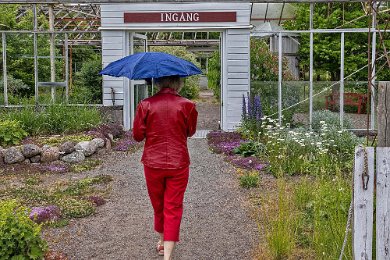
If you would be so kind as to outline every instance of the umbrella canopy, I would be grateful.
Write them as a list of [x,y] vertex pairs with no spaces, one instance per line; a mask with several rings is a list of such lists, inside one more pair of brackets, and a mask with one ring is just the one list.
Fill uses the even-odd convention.
[[185,77],[202,73],[202,71],[192,63],[188,61],[166,53],[158,52],[143,52],[139,53],[133,54],[111,63],[99,73],[102,74],[117,77],[123,76],[134,80],[155,78],[159,78],[167,76],[176,76]]

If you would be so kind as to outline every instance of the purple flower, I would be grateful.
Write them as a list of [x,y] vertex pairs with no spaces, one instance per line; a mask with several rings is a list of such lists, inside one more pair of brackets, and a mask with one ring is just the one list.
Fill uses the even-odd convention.
[[239,133],[232,132],[212,131],[214,132],[210,132],[207,136],[208,140],[208,143],[212,150],[216,153],[232,154],[233,149],[234,149],[244,142],[244,141]]
[[254,98],[254,106],[253,104],[254,112],[254,118],[252,119],[257,119],[255,120],[260,121],[263,116],[262,106],[260,98],[259,94],[258,96],[257,94]]
[[138,144],[139,143],[135,141],[132,136],[132,132],[130,131],[126,131],[128,132],[125,132],[122,138],[116,142],[116,144],[114,148],[114,150],[119,151],[127,151]]
[[226,160],[233,164],[235,166],[239,168],[251,170],[255,170],[260,171],[267,165],[262,162],[256,157],[252,156],[251,157],[233,156],[229,156]]
[[38,167],[41,171],[48,172],[64,173],[69,171],[69,167],[67,164],[56,162],[57,163],[47,164],[43,164],[38,166]]
[[58,207],[54,205],[49,205],[51,206],[39,207],[33,207],[29,216],[30,219],[37,223],[39,223],[58,220],[61,216],[61,212],[59,208]]

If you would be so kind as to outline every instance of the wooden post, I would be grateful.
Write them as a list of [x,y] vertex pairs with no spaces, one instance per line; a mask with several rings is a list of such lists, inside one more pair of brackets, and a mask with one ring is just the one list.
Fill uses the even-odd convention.
[[377,157],[377,173],[376,200],[377,204],[376,209],[376,255],[377,259],[390,259],[390,81],[386,82],[379,82],[378,91],[378,134]]
[[376,259],[390,259],[390,147],[377,147],[377,175],[376,198]]
[[378,143],[377,147],[390,147],[390,81],[383,81],[379,82],[378,91]]
[[[357,147],[355,151],[354,189],[354,197],[353,205],[354,209],[353,224],[353,259],[358,260],[356,259],[367,260],[372,259],[373,224],[373,210],[374,188],[374,147],[369,147],[365,148],[361,147]],[[365,171],[369,177],[363,178]],[[366,150],[368,156],[365,156],[364,149]]]

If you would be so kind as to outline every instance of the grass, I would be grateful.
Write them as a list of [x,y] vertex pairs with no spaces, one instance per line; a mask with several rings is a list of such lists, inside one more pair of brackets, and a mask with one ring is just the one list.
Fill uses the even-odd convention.
[[103,163],[101,160],[97,159],[89,159],[77,164],[75,164],[71,166],[71,171],[78,173],[81,172],[88,171],[94,169]]
[[[258,222],[261,230],[265,233],[265,242],[261,244],[258,250],[258,259],[338,259],[343,241],[349,206],[351,198],[351,187],[349,178],[337,176],[333,178],[312,178],[306,177],[284,178],[276,179],[276,189],[271,190],[266,196],[263,190],[259,195],[261,203],[256,203],[256,215],[259,216]],[[347,246],[345,250],[345,255],[343,259],[352,259],[352,250],[351,233],[349,233]]]
[[43,145],[57,146],[67,141],[71,141],[76,143],[84,141],[89,141],[93,139],[93,137],[85,134],[74,134],[72,135],[56,136],[52,136],[48,137],[42,136],[37,138],[37,142]]
[[95,211],[95,204],[86,198],[90,195],[103,196],[110,188],[109,183],[113,180],[111,176],[107,175],[99,175],[92,177],[88,177],[72,181],[58,181],[51,185],[43,185],[41,178],[35,176],[25,178],[23,183],[18,187],[16,187],[6,181],[4,190],[1,190],[0,197],[2,199],[15,199],[19,201],[25,206],[31,207],[49,205],[56,205],[61,209],[64,219],[57,223],[47,223],[51,226],[62,226],[67,224],[69,218],[76,218],[85,217],[94,213]]
[[9,110],[3,110],[0,114],[0,120],[6,120],[6,119],[19,121],[23,129],[31,136],[57,134],[63,134],[74,133],[82,131],[98,125],[103,121],[100,113],[97,108],[83,107],[71,107],[59,104],[54,104],[47,107],[40,107],[36,109],[35,107],[26,107],[21,109]]
[[260,179],[259,172],[257,171],[248,171],[250,172],[246,172],[239,177],[240,186],[247,189],[254,188],[259,186]]

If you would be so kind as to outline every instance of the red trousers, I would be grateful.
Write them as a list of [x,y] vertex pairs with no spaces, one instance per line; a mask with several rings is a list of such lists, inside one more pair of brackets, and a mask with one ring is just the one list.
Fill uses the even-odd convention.
[[178,169],[157,169],[144,166],[144,171],[148,192],[154,211],[154,227],[157,232],[164,234],[164,241],[179,241],[180,224],[181,222],[183,210],[183,200],[188,181],[189,173],[189,167]]

